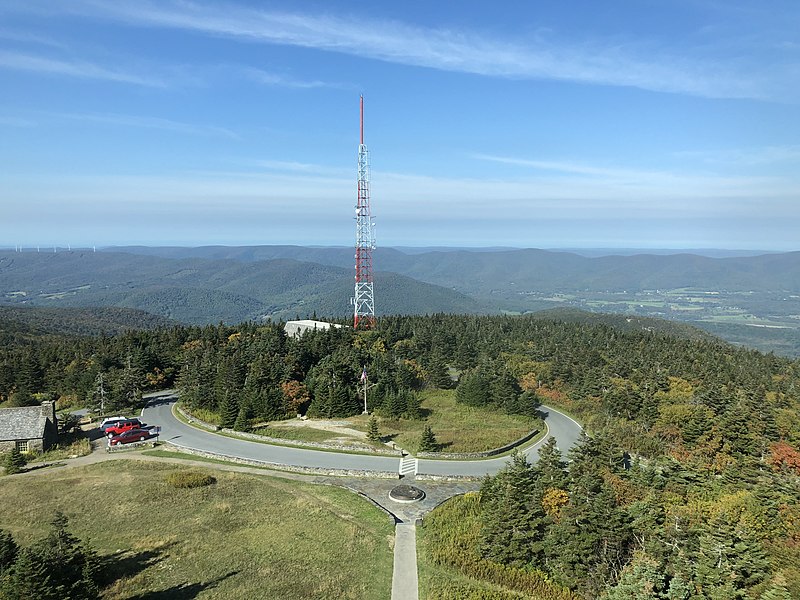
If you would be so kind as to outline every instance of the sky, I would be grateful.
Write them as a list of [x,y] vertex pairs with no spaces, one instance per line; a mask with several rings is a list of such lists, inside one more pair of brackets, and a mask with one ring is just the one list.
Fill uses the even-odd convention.
[[359,137],[359,95],[365,96],[365,142],[370,151],[372,208],[378,246],[506,246],[540,248],[716,248],[800,251],[800,4],[795,0],[472,1],[314,2],[147,0],[4,0],[0,5],[0,247],[143,245],[285,244],[346,246],[355,244],[356,165]]

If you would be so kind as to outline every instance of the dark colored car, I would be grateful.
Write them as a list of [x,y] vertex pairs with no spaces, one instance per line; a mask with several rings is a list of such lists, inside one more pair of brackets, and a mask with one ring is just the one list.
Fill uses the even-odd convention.
[[145,440],[151,437],[151,431],[140,429],[130,429],[110,438],[109,443],[112,447],[114,445],[131,443]]
[[144,428],[144,424],[138,419],[128,419],[114,423],[106,428],[105,433],[109,438],[113,437],[129,430]]

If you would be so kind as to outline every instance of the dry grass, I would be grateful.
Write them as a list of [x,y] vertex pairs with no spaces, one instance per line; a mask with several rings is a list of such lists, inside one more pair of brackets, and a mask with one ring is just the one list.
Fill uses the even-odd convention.
[[385,599],[389,597],[393,557],[387,539],[394,531],[386,515],[346,490],[262,476],[214,471],[215,485],[190,489],[175,489],[164,481],[169,473],[187,470],[185,466],[129,461],[106,462],[86,467],[3,478],[0,482],[0,527],[10,531],[24,545],[43,535],[54,510],[59,509],[69,515],[72,531],[108,560],[109,582],[103,598],[299,598]]

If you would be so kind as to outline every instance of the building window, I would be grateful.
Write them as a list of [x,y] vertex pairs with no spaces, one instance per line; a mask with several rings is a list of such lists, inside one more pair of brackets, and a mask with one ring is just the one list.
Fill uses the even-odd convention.
[[20,452],[25,453],[29,452],[29,441],[25,440],[17,440],[16,443],[16,449]]

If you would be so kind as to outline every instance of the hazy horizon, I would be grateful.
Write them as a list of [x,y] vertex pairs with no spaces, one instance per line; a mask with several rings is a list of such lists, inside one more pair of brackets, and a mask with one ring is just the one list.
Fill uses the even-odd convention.
[[124,2],[9,0],[0,7],[0,63],[4,94],[0,106],[0,190],[4,207],[0,243],[5,246],[272,244],[349,245],[353,242],[359,94],[365,99],[365,141],[370,150],[372,205],[380,246],[489,246],[595,248],[733,248],[774,251],[795,251],[800,227],[800,81],[798,77],[800,4],[784,0],[761,6],[746,1],[669,3],[509,3],[501,10],[484,2],[386,4],[297,2]]

